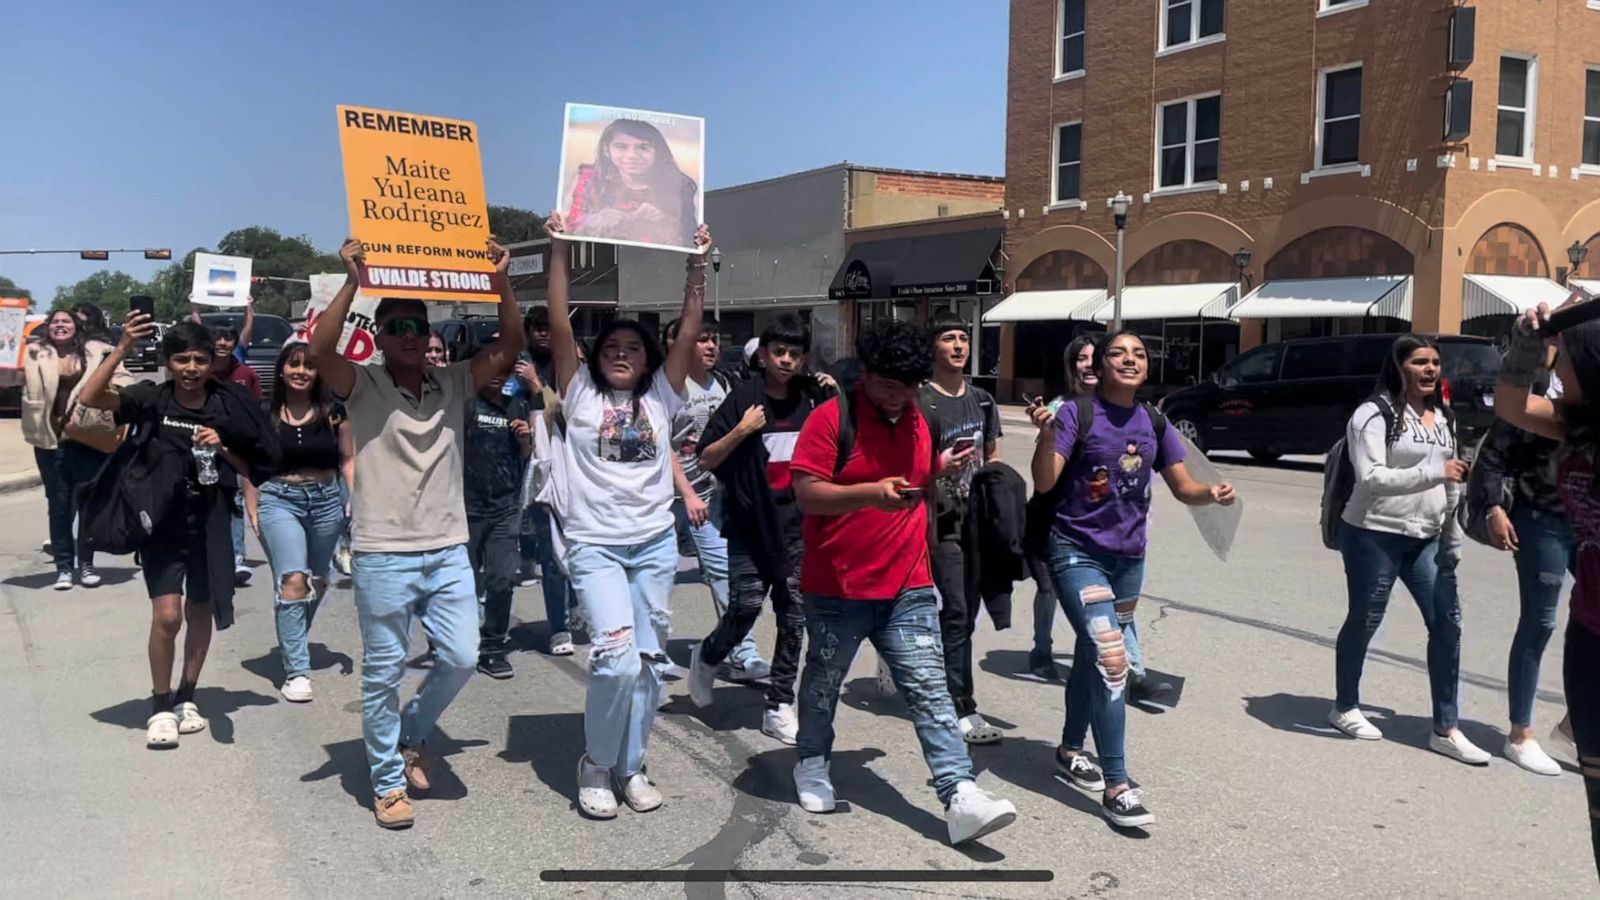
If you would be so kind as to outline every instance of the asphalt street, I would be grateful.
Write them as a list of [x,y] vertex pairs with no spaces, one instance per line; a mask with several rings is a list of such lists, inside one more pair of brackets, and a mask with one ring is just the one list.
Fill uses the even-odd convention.
[[[211,727],[169,752],[146,751],[148,606],[142,580],[126,557],[103,560],[104,588],[51,592],[43,495],[37,490],[0,496],[5,624],[0,627],[0,748],[11,782],[0,827],[6,897],[150,896],[303,897],[717,897],[914,896],[1136,898],[1213,897],[1579,897],[1597,892],[1580,776],[1535,777],[1503,761],[1506,654],[1518,607],[1510,558],[1471,544],[1460,571],[1464,600],[1462,728],[1497,758],[1478,770],[1430,753],[1423,628],[1411,602],[1399,593],[1367,666],[1363,698],[1388,739],[1373,743],[1350,741],[1323,724],[1333,691],[1333,641],[1345,608],[1341,559],[1318,542],[1319,469],[1303,464],[1265,466],[1218,459],[1245,502],[1241,534],[1227,564],[1207,551],[1186,511],[1165,496],[1157,504],[1141,622],[1150,665],[1180,686],[1170,706],[1129,710],[1129,766],[1157,820],[1145,831],[1117,832],[1100,817],[1096,802],[1051,778],[1063,714],[1063,688],[1027,676],[1032,585],[1018,586],[1015,627],[1000,633],[984,618],[977,637],[979,708],[1006,732],[1002,744],[971,750],[980,783],[1018,805],[1016,825],[966,848],[952,849],[915,737],[900,702],[877,694],[870,650],[858,658],[839,712],[834,777],[842,811],[809,816],[792,799],[792,751],[760,734],[761,692],[719,684],[713,709],[693,711],[681,680],[651,739],[650,770],[668,799],[660,811],[595,823],[577,815],[575,765],[582,749],[583,657],[549,658],[538,587],[518,589],[514,681],[472,680],[432,741],[435,786],[409,832],[385,832],[374,826],[359,720],[360,644],[348,587],[332,592],[314,628],[315,703],[282,703],[266,566],[240,595],[237,627],[217,635],[197,700]],[[795,870],[784,883],[541,882],[541,872],[621,869],[692,879],[725,870]],[[689,582],[674,591],[673,654],[681,663],[714,620],[707,589]],[[1542,734],[1560,717],[1560,631],[1546,656],[1537,715]],[[900,883],[837,885],[853,870],[940,872]],[[1022,470],[1032,439],[1014,424],[1004,456]],[[1072,648],[1065,621],[1057,618],[1059,656]],[[1003,880],[1032,870],[1048,873],[1049,883]],[[769,615],[758,626],[764,647],[773,639]],[[939,882],[962,872],[987,881]]]

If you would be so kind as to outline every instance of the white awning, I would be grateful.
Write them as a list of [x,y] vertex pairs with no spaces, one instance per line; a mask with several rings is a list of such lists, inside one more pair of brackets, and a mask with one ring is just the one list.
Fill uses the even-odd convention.
[[983,321],[994,323],[1036,321],[1094,321],[1088,316],[1106,301],[1106,289],[1076,289],[1053,291],[1020,291],[1013,294],[983,314]]
[[1462,321],[1493,315],[1518,315],[1545,302],[1553,309],[1564,303],[1569,294],[1568,289],[1544,277],[1468,274],[1464,276],[1462,311]]
[[1229,317],[1238,320],[1247,319],[1391,317],[1410,321],[1412,314],[1412,278],[1408,275],[1395,275],[1270,281],[1253,291],[1228,311]]
[[[1206,317],[1226,318],[1228,308],[1238,302],[1238,286],[1230,283],[1196,283],[1184,284],[1125,286],[1123,295],[1122,316],[1124,320],[1192,319]],[[1113,320],[1114,298],[1108,298],[1104,304],[1092,314],[1092,320],[1104,323]]]

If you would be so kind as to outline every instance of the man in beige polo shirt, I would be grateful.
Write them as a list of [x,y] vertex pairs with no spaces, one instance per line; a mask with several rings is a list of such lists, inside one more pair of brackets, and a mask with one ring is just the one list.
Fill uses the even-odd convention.
[[[467,403],[479,386],[510,371],[524,345],[520,313],[506,274],[510,255],[494,241],[488,242],[500,291],[498,336],[494,344],[471,360],[440,368],[427,367],[424,356],[430,334],[425,303],[419,300],[383,299],[375,312],[376,339],[383,365],[354,365],[337,351],[338,341],[365,262],[360,243],[352,238],[339,251],[349,275],[316,327],[310,343],[321,376],[346,405],[356,447],[352,578],[363,643],[363,732],[375,796],[375,818],[383,828],[409,828],[415,818],[407,789],[424,793],[429,785],[422,747],[446,708],[471,676],[478,658],[478,614],[474,578],[465,545],[469,536],[463,497],[463,441]],[[436,651],[436,663],[402,712],[399,697],[412,621],[419,618]]]

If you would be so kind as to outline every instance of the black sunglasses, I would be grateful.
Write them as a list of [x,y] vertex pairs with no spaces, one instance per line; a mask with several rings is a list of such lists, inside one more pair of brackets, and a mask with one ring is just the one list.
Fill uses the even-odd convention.
[[423,336],[429,334],[429,326],[426,319],[411,317],[397,317],[385,321],[382,328],[383,333],[390,336],[402,337],[409,336]]

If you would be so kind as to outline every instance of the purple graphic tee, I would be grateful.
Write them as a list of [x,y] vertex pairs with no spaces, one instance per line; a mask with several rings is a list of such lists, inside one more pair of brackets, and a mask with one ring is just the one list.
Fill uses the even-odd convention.
[[1078,403],[1064,402],[1057,413],[1056,451],[1068,461],[1058,482],[1054,533],[1090,552],[1112,556],[1142,558],[1146,551],[1152,474],[1186,458],[1185,446],[1174,428],[1168,427],[1158,448],[1152,419],[1143,405],[1130,408],[1112,405],[1095,395],[1090,399],[1095,418],[1077,460],[1073,458],[1078,430]]

